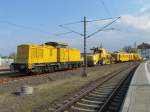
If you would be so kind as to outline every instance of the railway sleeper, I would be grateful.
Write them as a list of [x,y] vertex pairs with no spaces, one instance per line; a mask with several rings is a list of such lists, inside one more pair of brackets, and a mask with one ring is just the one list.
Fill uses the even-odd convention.
[[119,92],[127,91],[128,87],[123,87]]
[[108,89],[104,90],[106,89],[101,90],[97,90],[96,88],[95,93],[97,92],[98,93],[103,93],[101,94],[105,93],[104,94],[112,92],[114,90],[106,90]]
[[88,94],[91,96],[98,97],[108,98],[107,97],[107,95],[100,94],[92,93],[94,92]]
[[67,112],[95,112],[95,109],[87,109],[79,107],[71,106],[71,109]]
[[104,97],[108,97],[109,94],[105,93],[95,92],[95,91],[91,93],[88,94],[91,95],[96,95],[94,94]]
[[112,86],[106,87],[102,87],[102,86],[96,89],[105,90],[103,89],[111,90],[115,88]]
[[102,86],[99,88],[104,89],[109,89],[107,90],[112,89],[117,86],[116,85],[116,84],[111,84],[106,86]]
[[107,95],[113,91],[109,91],[109,92],[102,90],[104,91],[96,91],[98,90],[91,92],[96,94],[103,95]]
[[120,97],[121,98],[125,97],[124,96],[125,91],[124,93],[119,93],[117,97],[118,99]]
[[108,110],[110,110],[110,112],[115,112],[119,109],[118,108],[117,106],[110,106],[109,105]]
[[116,83],[111,84],[113,83],[107,83],[109,84],[102,85],[101,88],[110,88],[115,87]]
[[112,101],[111,106],[119,106],[121,104],[117,102],[113,102]]
[[102,101],[102,102],[107,99],[105,98],[99,97],[89,96],[85,96],[85,98],[89,100]]
[[100,106],[97,104],[92,104],[86,103],[78,102],[74,105],[77,107],[92,108],[96,109]]
[[97,104],[101,104],[105,103],[100,101],[94,100],[90,100],[83,98],[85,99],[81,99],[81,102],[86,103]]
[[[109,87],[111,85],[116,85],[116,82],[113,81],[115,80],[109,80],[109,81],[105,83],[106,84],[102,86],[105,87]],[[116,80],[116,78],[114,79]]]
[[103,100],[109,97],[105,96],[102,96],[98,95],[100,96],[96,95],[90,94],[87,96],[85,97],[97,98],[101,100]]
[[[117,100],[122,99],[123,96],[118,95],[114,98],[117,99],[119,99]],[[122,93],[121,95],[123,95]]]
[[107,88],[109,87],[101,87],[99,88],[95,89],[99,91],[108,90],[109,91],[110,89],[110,91],[114,89],[114,87],[109,88],[111,87]]
[[117,83],[116,81],[116,83],[112,85],[113,84],[111,84],[107,86],[101,86],[100,88],[106,89],[104,88],[110,89],[114,89],[116,87]]
[[114,100],[113,98],[113,102],[120,102],[120,99],[115,98]]

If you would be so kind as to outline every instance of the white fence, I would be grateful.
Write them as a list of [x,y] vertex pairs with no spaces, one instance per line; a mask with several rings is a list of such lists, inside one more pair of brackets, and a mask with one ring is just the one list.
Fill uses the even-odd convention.
[[0,66],[4,66],[2,65],[6,66],[4,65],[9,65],[14,62],[14,59],[6,58],[1,58],[0,56]]

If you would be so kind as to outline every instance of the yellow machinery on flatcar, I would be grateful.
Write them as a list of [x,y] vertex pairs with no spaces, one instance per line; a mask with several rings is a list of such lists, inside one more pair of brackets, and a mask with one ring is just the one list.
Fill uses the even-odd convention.
[[138,53],[134,53],[133,58],[135,61],[141,61],[142,59],[141,55]]
[[[69,48],[65,46],[59,46],[63,44],[61,44],[54,42],[50,42],[43,45],[39,45],[27,44],[19,45],[17,49],[17,57],[16,62],[12,64],[12,66],[14,69],[15,70],[19,70],[19,71],[24,73],[33,72],[43,73],[44,72],[50,72],[56,70],[60,70],[68,68],[73,68],[80,67],[81,65],[81,61],[80,50],[73,48]],[[60,47],[57,47],[58,46]]]
[[119,63],[117,62],[123,62],[136,61],[140,61],[141,59],[141,58],[140,54],[136,53],[132,53],[122,52],[115,52],[117,53],[113,53],[112,56],[114,57],[115,61],[115,62]]
[[102,65],[107,64],[111,64],[113,59],[112,58],[111,54],[109,53],[108,52],[108,51],[103,48],[93,48],[95,49],[90,49],[94,51],[92,54],[87,55],[87,62],[88,66],[98,65],[101,64]]
[[114,53],[111,55],[115,58],[115,62],[126,62],[130,60],[128,53],[124,52],[116,52],[118,53]]

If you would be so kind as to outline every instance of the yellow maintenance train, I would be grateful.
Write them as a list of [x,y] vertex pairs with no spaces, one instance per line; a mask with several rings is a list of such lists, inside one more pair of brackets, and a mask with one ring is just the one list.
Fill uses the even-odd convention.
[[[83,59],[82,61],[80,50],[75,48],[68,48],[66,44],[54,42],[48,42],[43,45],[39,45],[27,44],[19,45],[17,49],[17,57],[15,63],[14,63],[10,66],[15,70],[17,70],[22,73],[42,73],[51,72],[55,71],[68,69],[81,67],[83,62]],[[142,59],[141,58],[140,54],[136,53],[118,52],[113,53],[109,53],[106,49],[102,48],[95,48],[91,50],[93,50],[93,53],[88,54],[87,57],[87,64],[88,66],[101,65],[116,63],[132,61],[139,61]]]

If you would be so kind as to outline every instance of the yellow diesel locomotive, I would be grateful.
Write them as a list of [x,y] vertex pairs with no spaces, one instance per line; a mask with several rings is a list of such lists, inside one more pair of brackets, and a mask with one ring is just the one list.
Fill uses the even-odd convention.
[[53,42],[48,42],[43,45],[39,45],[27,44],[19,45],[17,48],[17,55],[16,62],[11,65],[14,70],[17,70],[22,73],[42,73],[49,72],[66,69],[67,68],[76,68],[81,66],[81,62],[80,60],[81,58],[80,51],[79,49],[71,48],[66,47],[67,45],[61,43]]

